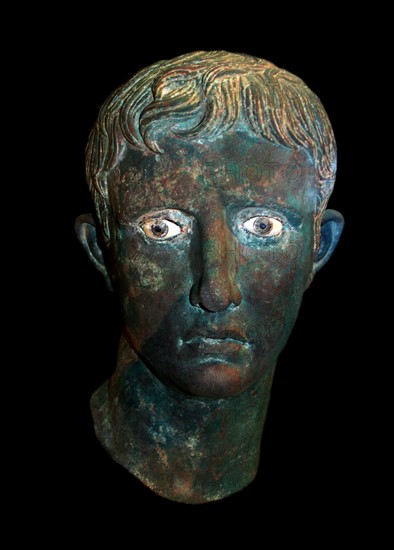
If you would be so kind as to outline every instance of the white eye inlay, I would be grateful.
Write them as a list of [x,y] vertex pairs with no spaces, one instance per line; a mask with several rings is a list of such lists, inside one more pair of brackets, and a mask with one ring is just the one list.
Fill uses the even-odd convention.
[[243,223],[243,227],[251,233],[260,237],[267,237],[276,236],[280,234],[282,230],[283,226],[282,222],[276,218],[265,216],[255,216],[250,218]]
[[150,219],[146,219],[141,225],[141,227],[147,237],[153,240],[157,240],[161,241],[170,239],[180,234],[181,232],[181,227],[177,224],[167,219],[159,218],[152,218]]

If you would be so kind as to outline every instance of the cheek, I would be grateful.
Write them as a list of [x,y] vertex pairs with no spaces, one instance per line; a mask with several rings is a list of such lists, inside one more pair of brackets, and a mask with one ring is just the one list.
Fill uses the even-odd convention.
[[117,255],[116,285],[121,303],[123,314],[127,328],[138,334],[139,340],[144,341],[156,332],[173,307],[187,292],[190,278],[186,251],[153,247],[138,243],[138,242],[123,243],[119,248]]
[[271,248],[249,251],[241,260],[238,276],[242,289],[242,293],[244,298],[250,306],[251,312],[274,319],[278,322],[282,323],[290,319],[290,323],[296,315],[307,283],[309,274],[312,267],[312,256],[310,239],[301,238]]
[[300,279],[302,279],[297,268],[293,265],[286,266],[286,269],[281,268],[280,264],[274,263],[268,258],[263,257],[253,263],[253,266],[248,265],[241,272],[243,298],[252,306],[256,305],[256,313],[261,314],[261,306],[265,312],[274,310],[284,309],[286,305],[293,295],[301,290]]
[[265,358],[272,354],[275,358],[284,347],[290,334],[298,313],[303,293],[303,279],[302,270],[298,269],[294,263],[285,265],[280,262],[273,262],[270,257],[261,257],[242,275],[245,282],[242,292],[249,322],[253,328],[254,339],[257,345],[262,348]]
[[123,279],[126,286],[130,286],[130,291],[132,291],[133,297],[144,296],[147,294],[154,295],[163,291],[168,285],[168,273],[163,267],[162,263],[155,261],[150,258],[139,254],[127,262],[123,271]]

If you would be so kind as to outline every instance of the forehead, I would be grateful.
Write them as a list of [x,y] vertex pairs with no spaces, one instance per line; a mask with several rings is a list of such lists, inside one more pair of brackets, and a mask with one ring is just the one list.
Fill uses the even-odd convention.
[[245,133],[235,132],[225,134],[213,140],[185,140],[171,135],[160,141],[163,153],[159,154],[135,149],[131,144],[126,143],[116,165],[109,174],[108,180],[112,206],[121,218],[130,218],[156,208],[179,208],[190,212],[227,205],[251,206],[272,203],[279,206],[313,210],[315,202],[314,174],[313,163],[307,150],[292,150]]

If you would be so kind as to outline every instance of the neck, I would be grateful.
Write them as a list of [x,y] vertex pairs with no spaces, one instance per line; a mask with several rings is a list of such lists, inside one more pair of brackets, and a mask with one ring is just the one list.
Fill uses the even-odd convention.
[[93,394],[91,404],[96,433],[99,440],[113,458],[159,495],[177,501],[188,503],[202,503],[219,499],[239,491],[253,481],[258,469],[261,436],[268,405],[273,373],[273,368],[246,391],[237,396],[226,399],[207,399],[191,397],[162,384],[136,356],[122,336],[117,365],[114,376]]

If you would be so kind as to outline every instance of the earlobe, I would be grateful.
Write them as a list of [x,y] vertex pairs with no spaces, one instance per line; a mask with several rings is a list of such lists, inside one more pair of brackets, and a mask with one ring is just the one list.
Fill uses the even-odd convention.
[[103,253],[98,244],[96,224],[91,214],[84,214],[79,216],[78,216],[75,222],[75,228],[78,240],[79,240],[89,257],[89,258],[98,271],[104,276],[108,289],[112,291],[113,290],[111,282],[104,260]]
[[337,211],[328,209],[324,213],[321,225],[320,246],[315,258],[311,275],[310,282],[318,271],[328,262],[338,243],[344,227],[344,217]]

